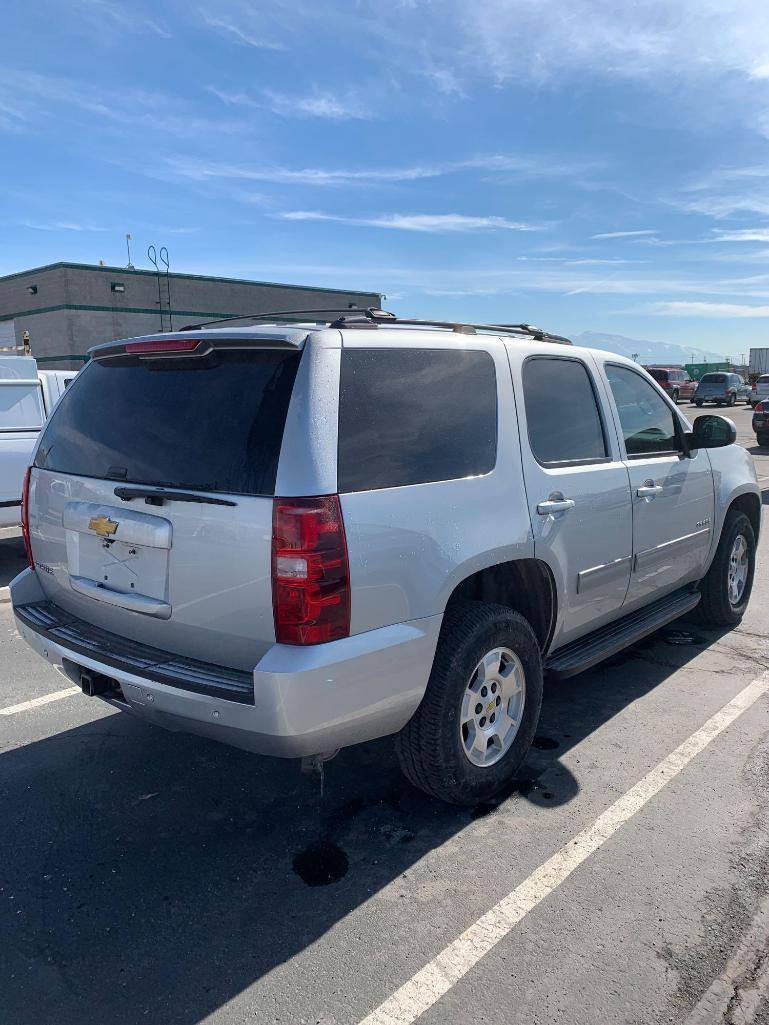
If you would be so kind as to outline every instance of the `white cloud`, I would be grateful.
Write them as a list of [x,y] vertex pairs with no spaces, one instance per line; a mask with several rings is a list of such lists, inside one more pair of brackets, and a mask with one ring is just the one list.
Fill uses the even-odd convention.
[[259,181],[283,185],[345,186],[414,181],[471,171],[500,171],[515,172],[524,176],[562,176],[572,178],[577,172],[587,170],[588,164],[579,165],[547,160],[539,162],[531,158],[494,154],[467,159],[401,167],[373,167],[357,169],[347,169],[264,167],[233,164],[182,156],[169,157],[164,160],[170,170],[181,177],[199,181],[214,179]]
[[658,315],[683,316],[709,318],[769,318],[769,305],[753,306],[742,304],[678,301],[656,302],[650,311]]
[[499,216],[470,216],[458,214],[431,215],[425,214],[388,214],[370,218],[350,217],[310,211],[288,211],[278,215],[282,219],[296,221],[329,221],[361,226],[430,233],[465,232],[504,230],[529,231],[542,230],[541,227],[513,221]]
[[590,239],[600,240],[646,236],[657,234],[655,229],[645,229],[643,230],[630,230],[601,233],[592,235]]
[[88,82],[3,67],[0,71],[0,118],[6,109],[18,110],[19,126],[39,130],[39,119],[54,117],[76,123],[86,114],[95,118],[89,125],[89,131],[100,124],[114,133],[124,126],[188,138],[191,133],[231,135],[243,131],[243,122],[199,117],[183,98],[169,94],[143,89],[102,88],[95,90]]
[[369,119],[372,115],[360,100],[351,94],[344,96],[336,95],[328,92],[305,95],[291,95],[271,90],[264,90],[261,98],[242,92],[230,92],[208,85],[207,90],[227,105],[267,110],[284,117],[311,117],[330,120]]
[[47,222],[25,221],[21,224],[27,228],[42,231],[63,231],[86,232],[102,232],[109,229],[96,225],[62,221]]
[[756,242],[765,243],[769,242],[769,228],[761,229],[743,229],[731,230],[713,229],[712,238],[705,240],[713,242]]
[[200,14],[204,23],[226,37],[234,40],[240,44],[263,50],[281,50],[285,49],[282,43],[275,42],[255,35],[232,20],[200,10]]
[[617,5],[615,0],[483,0],[452,0],[442,12],[452,30],[462,32],[464,56],[477,53],[477,61],[501,82],[524,79],[544,81],[575,73],[649,81],[656,86],[665,80],[700,79],[739,73],[747,80],[765,78],[769,36],[769,14],[765,0],[743,0],[735,7],[734,0],[675,0],[647,0],[642,4]]
[[108,0],[77,0],[76,8],[88,21],[91,27],[103,34],[106,22],[111,22],[114,28],[124,33],[148,32],[166,40],[172,37],[171,32],[158,22],[144,13],[133,2],[130,6]]

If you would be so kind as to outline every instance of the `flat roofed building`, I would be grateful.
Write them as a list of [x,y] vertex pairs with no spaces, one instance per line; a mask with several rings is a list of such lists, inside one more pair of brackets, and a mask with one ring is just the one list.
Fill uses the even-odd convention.
[[92,345],[113,339],[180,329],[186,325],[229,316],[274,311],[361,307],[380,307],[382,297],[379,293],[179,273],[157,276],[153,270],[62,262],[0,277],[0,350],[22,350],[27,332],[32,354],[50,367],[73,368],[81,365],[81,358]]

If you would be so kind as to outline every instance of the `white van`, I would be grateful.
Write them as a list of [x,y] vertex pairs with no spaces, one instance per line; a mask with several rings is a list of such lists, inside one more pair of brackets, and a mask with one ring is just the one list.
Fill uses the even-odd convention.
[[0,359],[0,528],[19,525],[20,520],[23,478],[43,423],[68,385],[76,375],[76,371],[40,371],[34,358],[4,354]]

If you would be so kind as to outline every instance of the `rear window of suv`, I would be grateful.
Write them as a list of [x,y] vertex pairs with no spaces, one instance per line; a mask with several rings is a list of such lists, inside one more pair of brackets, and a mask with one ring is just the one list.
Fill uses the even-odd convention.
[[483,475],[493,470],[496,459],[497,431],[497,393],[494,363],[489,353],[478,350],[396,349],[352,349],[342,351],[340,387],[338,460],[338,486],[341,493],[379,489]]
[[140,362],[137,357],[119,357],[89,363],[62,397],[44,432],[35,465],[41,468],[69,474],[136,483],[249,495],[271,495],[274,491],[281,442],[300,353],[271,350],[250,351],[218,349],[203,361],[191,357]]
[[711,384],[721,384],[726,383],[726,375],[722,373],[707,373],[701,379],[701,383]]

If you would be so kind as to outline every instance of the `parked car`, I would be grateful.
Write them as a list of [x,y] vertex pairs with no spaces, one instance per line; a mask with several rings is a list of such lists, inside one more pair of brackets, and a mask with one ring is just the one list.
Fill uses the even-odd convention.
[[752,405],[751,399],[752,393],[752,389],[749,382],[743,380],[737,392],[737,401],[743,401],[748,405]]
[[190,731],[260,752],[322,760],[341,747],[393,734],[401,766],[414,785],[451,803],[472,804],[497,792],[519,768],[536,733],[544,676],[571,677],[697,607],[707,624],[739,624],[751,596],[761,504],[752,458],[736,444],[734,424],[716,415],[699,416],[692,427],[640,366],[623,356],[571,346],[535,328],[416,323],[377,311],[347,311],[325,326],[276,323],[197,330],[102,344],[60,402],[42,434],[26,481],[23,531],[30,565],[10,585],[18,630],[33,648],[89,694],[168,729]]
[[43,423],[66,387],[66,380],[74,378],[74,372],[39,371],[35,359],[13,355],[0,355],[0,527],[18,526],[20,522],[23,480]]
[[769,399],[769,374],[759,376],[752,386],[750,400],[750,404],[755,408],[756,404],[764,399]]
[[719,372],[713,372],[704,374],[698,384],[693,400],[696,407],[701,407],[704,402],[713,402],[719,406],[727,405],[732,406],[736,404],[740,390],[743,384],[742,378],[737,373]]
[[752,427],[756,434],[758,445],[765,447],[769,447],[769,398],[758,401],[754,408],[752,420]]
[[692,399],[696,390],[696,382],[691,379],[686,371],[678,368],[648,366],[644,368],[657,382],[665,393],[676,403],[681,399],[686,400]]

